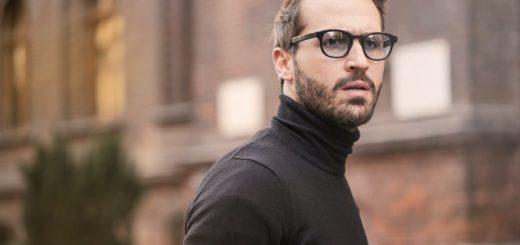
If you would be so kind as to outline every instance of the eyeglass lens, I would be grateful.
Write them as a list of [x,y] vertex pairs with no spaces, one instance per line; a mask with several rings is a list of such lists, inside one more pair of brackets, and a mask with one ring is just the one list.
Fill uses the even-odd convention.
[[[331,57],[342,57],[346,55],[350,50],[352,46],[353,38],[349,34],[338,31],[329,31],[324,33],[321,40],[321,45],[323,52],[327,55]],[[363,49],[367,57],[374,60],[379,60],[387,58],[391,50],[392,42],[390,36],[383,33],[374,33],[361,37],[360,40]]]

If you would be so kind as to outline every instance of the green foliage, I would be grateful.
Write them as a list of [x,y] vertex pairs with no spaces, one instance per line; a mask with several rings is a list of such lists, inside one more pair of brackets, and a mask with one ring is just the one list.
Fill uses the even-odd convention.
[[52,147],[37,146],[34,158],[23,171],[26,188],[24,196],[24,222],[27,234],[27,245],[90,245],[94,244],[107,245],[130,245],[130,230],[131,214],[136,205],[142,190],[135,172],[121,148],[119,140],[115,137],[103,138],[90,152],[78,160],[74,159],[62,140],[57,137]]

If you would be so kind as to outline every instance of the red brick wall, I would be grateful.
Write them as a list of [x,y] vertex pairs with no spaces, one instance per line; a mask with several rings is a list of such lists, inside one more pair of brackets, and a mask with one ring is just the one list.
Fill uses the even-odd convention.
[[375,244],[453,244],[466,240],[468,228],[467,185],[466,181],[467,175],[464,152],[460,149],[443,148],[439,149],[402,150],[380,154],[355,154],[347,160],[347,177],[351,186],[362,216],[370,243]]
[[519,148],[518,142],[501,142],[501,144],[492,144],[496,142],[488,140],[488,142],[479,142],[467,150],[468,174],[468,184],[467,193],[469,201],[468,209],[470,218],[469,221],[471,228],[471,241],[482,242],[498,241],[505,242],[517,239],[520,231],[520,212],[518,205],[520,198],[520,193],[517,188],[520,186],[519,169],[520,163],[515,155]]

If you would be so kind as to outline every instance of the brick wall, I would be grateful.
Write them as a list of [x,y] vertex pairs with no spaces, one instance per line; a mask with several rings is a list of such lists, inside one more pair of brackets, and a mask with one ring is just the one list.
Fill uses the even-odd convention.
[[520,222],[518,218],[520,214],[517,205],[520,200],[520,194],[517,187],[520,185],[519,170],[519,162],[515,155],[519,148],[518,141],[514,142],[501,142],[496,144],[488,138],[488,140],[477,143],[466,151],[468,169],[468,174],[467,178],[468,188],[465,190],[469,201],[468,205],[469,223],[471,227],[470,233],[469,233],[471,241],[478,242],[491,242],[495,241],[502,242],[518,241],[520,232]]
[[520,22],[518,1],[512,0],[488,1],[479,0],[471,2],[471,13],[472,31],[471,35],[472,41],[471,52],[472,68],[471,73],[473,82],[473,88],[472,99],[476,104],[512,106],[512,103],[518,100],[518,91],[520,91],[520,84],[517,82],[504,82],[509,81],[519,80],[518,69],[511,69],[516,64],[518,68],[518,62],[520,51],[520,45],[518,39],[518,28]]
[[467,173],[463,151],[459,146],[455,148],[450,146],[433,149],[411,149],[375,154],[356,154],[347,160],[347,176],[360,209],[370,244],[454,244],[468,240],[468,229],[469,231],[467,200],[466,195],[467,185],[466,181]]
[[[209,2],[198,0],[193,2],[194,14],[193,32],[194,39],[193,62],[193,72],[194,94],[199,106],[197,116],[204,125],[215,127],[215,113],[213,104],[215,99],[214,89],[223,81],[246,77],[257,77],[265,82],[265,88],[269,102],[277,101],[278,88],[279,84],[273,71],[270,53],[272,45],[271,37],[271,29],[278,3],[274,1],[258,3],[253,1],[231,2],[222,0]],[[269,103],[268,115],[274,114],[273,103]]]

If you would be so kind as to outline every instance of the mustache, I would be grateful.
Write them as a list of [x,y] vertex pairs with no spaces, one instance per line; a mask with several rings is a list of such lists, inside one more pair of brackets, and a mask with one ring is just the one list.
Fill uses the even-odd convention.
[[351,82],[358,81],[363,81],[367,83],[373,92],[374,90],[375,92],[375,84],[373,80],[368,77],[364,71],[360,70],[355,70],[351,75],[345,78],[340,79],[335,85],[332,90],[333,91],[340,89],[346,85]]

